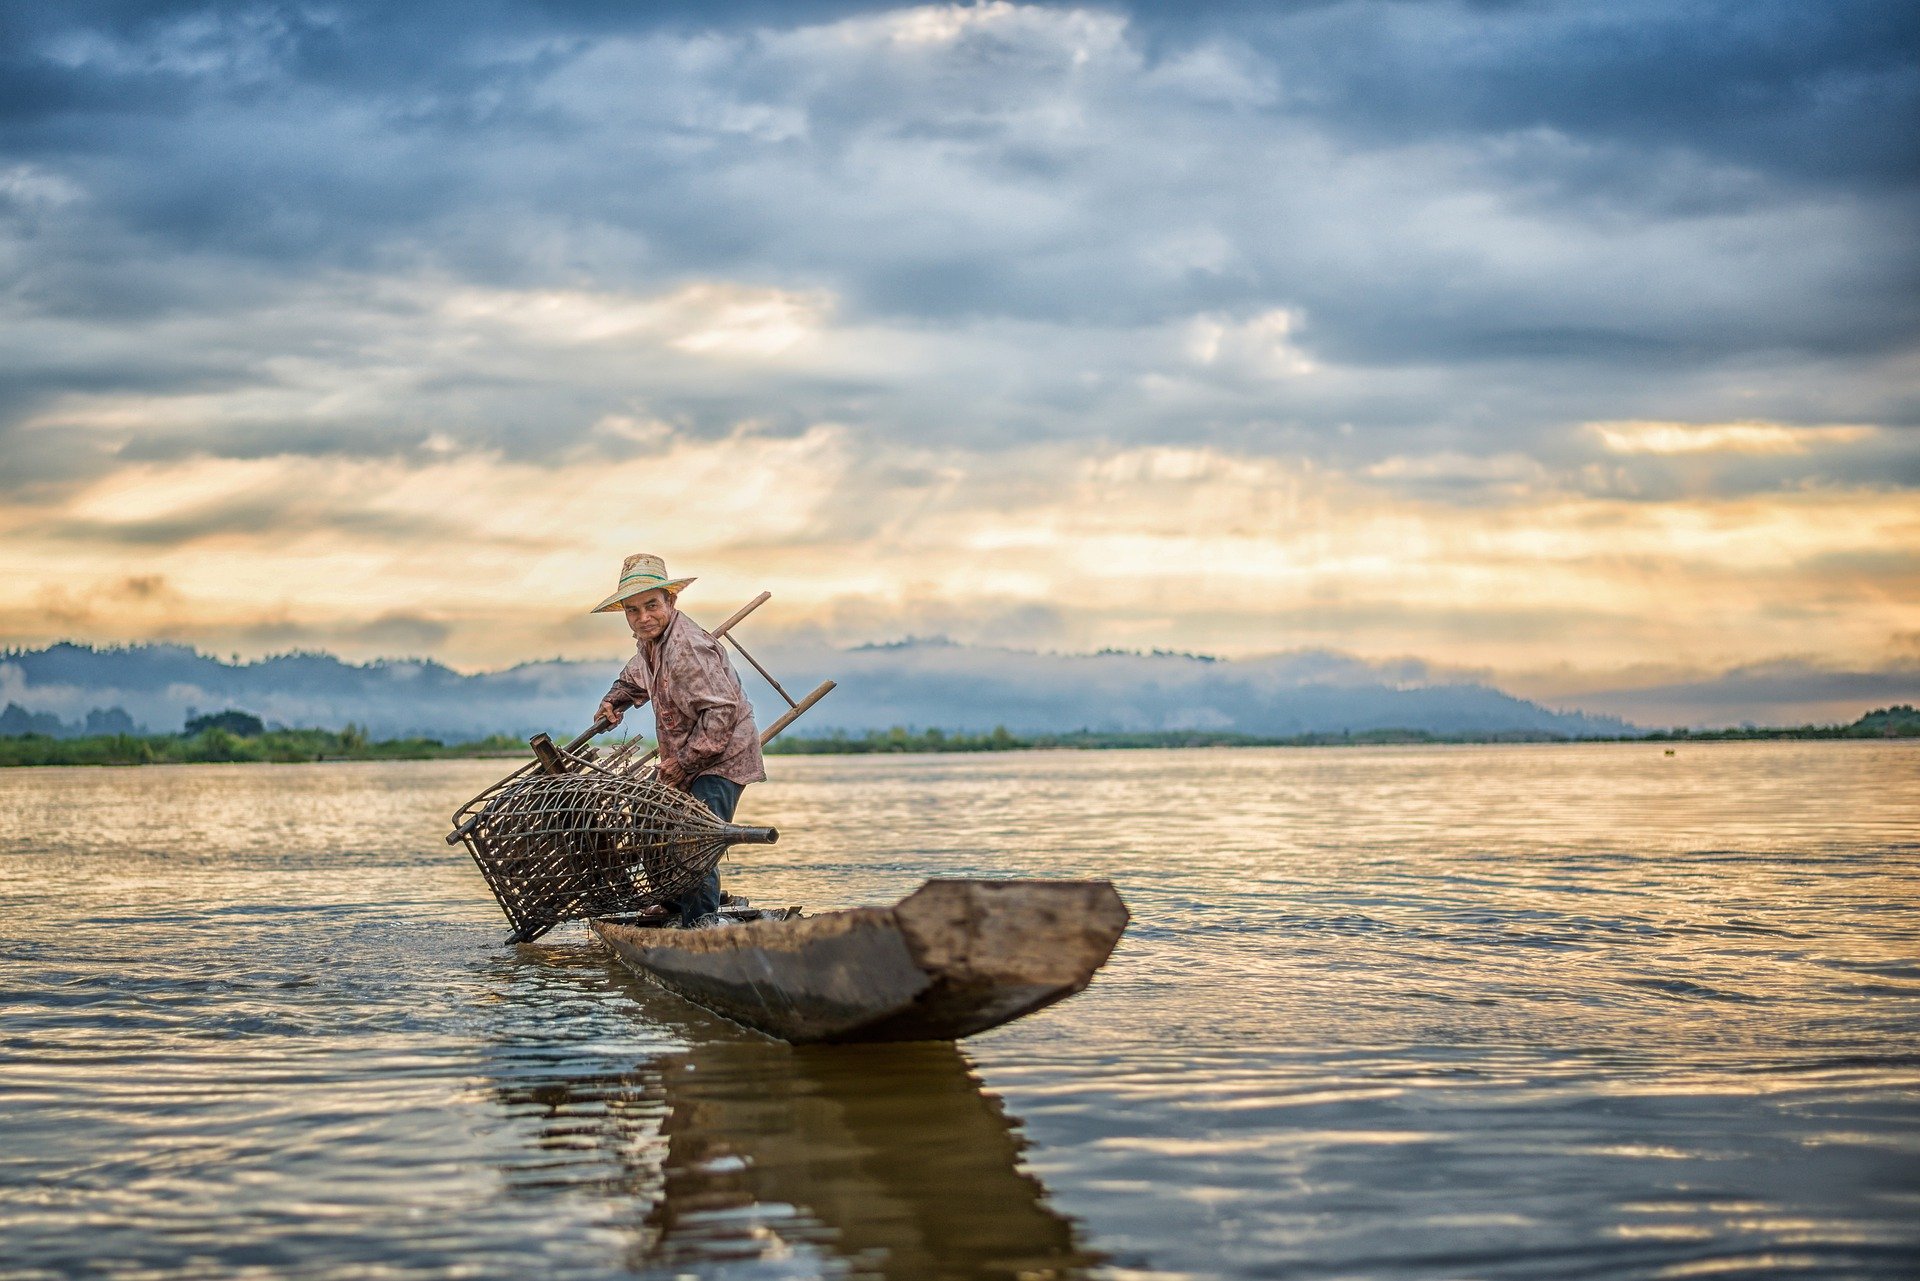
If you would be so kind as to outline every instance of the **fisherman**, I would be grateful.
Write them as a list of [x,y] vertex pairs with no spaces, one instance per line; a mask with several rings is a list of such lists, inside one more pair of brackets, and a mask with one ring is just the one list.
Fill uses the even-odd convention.
[[[766,779],[758,734],[751,707],[720,641],[677,610],[678,593],[695,578],[669,578],[663,558],[643,552],[624,559],[617,590],[591,612],[623,611],[636,643],[636,655],[627,662],[598,708],[597,719],[617,727],[627,709],[653,702],[659,757],[659,781],[692,794],[723,821],[731,822],[744,785]],[[717,869],[673,904],[682,927],[717,925],[722,897]]]

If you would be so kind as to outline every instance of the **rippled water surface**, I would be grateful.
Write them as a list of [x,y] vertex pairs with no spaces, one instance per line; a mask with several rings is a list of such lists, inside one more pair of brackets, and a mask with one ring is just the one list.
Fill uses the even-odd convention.
[[500,762],[0,771],[0,1271],[8,1275],[947,1277],[1670,1277],[1805,1274],[1914,1277],[1920,1255],[1920,749],[1895,743],[1470,747],[775,759],[774,781],[747,790],[739,817],[781,827],[781,844],[737,853],[728,887],[764,902],[833,906],[890,901],[932,875],[1111,877],[1135,916],[1111,963],[1084,995],[956,1048],[947,1045],[796,1050],[735,1028],[621,973],[577,925],[516,949],[476,872],[440,840],[451,809],[504,770]]

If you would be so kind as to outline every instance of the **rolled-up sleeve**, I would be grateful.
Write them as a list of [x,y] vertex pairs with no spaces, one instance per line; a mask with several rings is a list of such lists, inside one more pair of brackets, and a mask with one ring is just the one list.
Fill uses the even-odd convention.
[[646,670],[640,657],[636,655],[635,659],[629,660],[616,677],[604,700],[617,710],[644,705],[650,697]]

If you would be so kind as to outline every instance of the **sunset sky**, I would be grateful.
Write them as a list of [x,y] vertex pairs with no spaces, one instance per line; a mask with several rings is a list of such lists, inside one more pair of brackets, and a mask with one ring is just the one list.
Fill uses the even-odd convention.
[[8,3],[0,30],[0,644],[179,639],[226,655],[322,647],[349,657],[432,656],[469,671],[540,657],[618,655],[624,629],[583,612],[611,588],[623,553],[649,549],[700,580],[684,603],[715,618],[764,587],[779,604],[758,626],[845,644],[929,635],[1048,651],[1164,647],[1241,657],[1309,647],[1423,661],[1541,698],[1717,678],[1731,669],[1920,683],[1920,10],[1889,3],[1287,3],[1198,6],[526,3]]

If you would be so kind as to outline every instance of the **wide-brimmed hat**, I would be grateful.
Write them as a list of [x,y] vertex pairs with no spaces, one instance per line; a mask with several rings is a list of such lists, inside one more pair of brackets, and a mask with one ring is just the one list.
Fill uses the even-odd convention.
[[675,594],[697,579],[690,577],[674,579],[668,577],[664,560],[656,555],[643,553],[629,556],[623,561],[617,590],[589,612],[610,612],[620,608],[624,600],[654,589],[664,589]]

